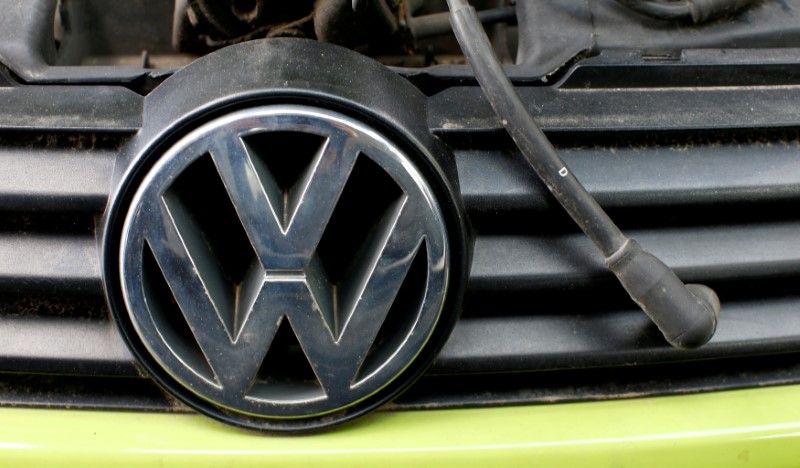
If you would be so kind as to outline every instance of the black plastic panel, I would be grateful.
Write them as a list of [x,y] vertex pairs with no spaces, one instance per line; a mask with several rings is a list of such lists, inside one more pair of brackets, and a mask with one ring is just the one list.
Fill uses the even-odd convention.
[[[611,145],[577,148],[561,147],[561,155],[572,171],[605,208],[648,206],[680,206],[716,203],[750,203],[758,201],[797,200],[800,196],[800,142],[795,135],[783,134],[773,140],[748,141],[749,135],[732,135],[725,139],[718,138],[698,144],[690,139],[692,135],[673,137],[673,144],[661,146],[639,141],[629,146],[624,145],[623,136],[604,135]],[[456,153],[463,196],[468,210],[490,212],[498,210],[544,210],[553,207],[553,200],[517,152],[463,150]],[[592,137],[583,137],[587,144],[592,144]],[[567,134],[559,138],[569,141]]]
[[[628,230],[628,234],[660,258],[685,281],[694,282],[765,277],[800,273],[800,221],[771,224],[739,225],[653,229],[645,231]],[[583,235],[577,234],[530,236],[481,236],[476,242],[470,285],[477,290],[518,290],[552,288],[573,288],[592,285],[599,280],[612,280],[613,276],[605,269],[603,257]]]
[[14,234],[0,233],[0,290],[11,291],[49,291],[102,293],[96,241],[92,236],[46,234],[27,233],[23,234]]
[[144,378],[92,377],[87,376],[73,377],[41,375],[0,374],[0,401],[5,405],[20,407],[38,407],[53,408],[155,411],[187,411],[189,410],[170,398],[153,382]]
[[637,309],[616,311],[578,310],[564,310],[552,305],[544,309],[531,304],[510,312],[517,315],[502,315],[503,311],[486,310],[488,317],[463,317],[434,366],[432,373],[445,374],[504,372],[549,369],[583,368],[680,361],[794,351],[800,351],[800,320],[796,317],[800,306],[800,296],[737,302],[724,302],[724,312],[713,340],[701,349],[690,351],[677,350],[664,343],[663,338],[648,318]]
[[[488,403],[574,400],[680,392],[800,381],[800,369],[791,361],[800,348],[800,180],[800,70],[794,49],[758,51],[692,51],[648,62],[643,51],[623,51],[590,58],[558,76],[562,83],[553,86],[534,81],[523,65],[509,68],[532,112],[557,145],[571,169],[629,233],[673,267],[684,280],[706,282],[718,289],[724,306],[717,335],[707,347],[688,352],[671,349],[604,268],[602,258],[567,219],[518,155],[465,67],[441,67],[407,75],[430,93],[428,121],[432,130],[455,149],[460,188],[476,235],[472,268],[463,316],[429,373],[398,407],[459,406]],[[144,98],[135,92],[137,80],[158,80],[143,68],[53,66],[51,1],[0,2],[0,7],[12,5],[0,23],[0,31],[15,38],[0,44],[0,99],[0,402],[17,404],[124,407],[175,409],[149,381],[139,378],[139,369],[105,310],[94,223],[103,216],[118,153],[144,122]],[[121,401],[108,396],[124,387],[119,382],[136,382]],[[62,381],[78,398],[56,391]],[[42,388],[27,394],[14,385]],[[724,361],[723,371],[705,373]],[[15,384],[12,375],[27,375]]]
[[[794,315],[800,304],[790,285],[800,273],[800,216],[788,209],[800,196],[800,152],[792,132],[749,131],[743,134],[726,134],[727,144],[688,135],[692,144],[675,145],[682,135],[650,136],[647,144],[633,144],[629,135],[610,136],[576,133],[574,139],[561,133],[557,139],[569,163],[603,204],[616,210],[624,221],[635,226],[629,233],[675,268],[684,280],[709,282],[719,289],[725,307],[718,334],[707,348],[689,353],[669,348],[646,318],[631,305],[587,240],[559,217],[560,212],[501,137],[477,138],[474,149],[457,151],[461,187],[478,235],[464,316],[431,371],[436,374],[480,373],[627,365],[646,362],[681,361],[800,350],[800,321]],[[27,317],[1,320],[4,333],[25,335],[24,341],[5,340],[3,370],[67,374],[132,373],[135,365],[109,322]],[[96,244],[92,235],[45,233],[35,225],[32,232],[0,234],[0,286],[12,291],[101,293]],[[62,190],[80,208],[93,212],[103,201],[102,179],[110,168],[111,152],[90,155],[76,151],[30,152],[31,161],[60,164],[75,177],[89,181],[88,187],[70,186],[63,190],[28,178],[7,177],[8,192],[27,189],[32,196],[19,196],[19,200],[45,200]],[[19,156],[9,157],[12,168],[36,171],[39,166]],[[452,142],[458,147],[469,144],[457,137]]]
[[[638,310],[568,312],[556,308],[540,309],[535,304],[515,310],[489,311],[485,317],[468,316],[462,319],[431,370],[432,374],[494,373],[515,371],[598,367],[681,361],[793,351],[800,351],[800,321],[795,318],[800,304],[800,295],[769,299],[726,303],[725,315],[712,342],[701,350],[683,351],[669,347],[648,319]],[[60,318],[31,318],[5,317],[0,323],[0,371],[79,375],[138,375],[137,367],[113,325],[107,321]]]
[[7,67],[24,82],[40,84],[70,84],[85,83],[98,84],[102,83],[129,84],[148,75],[150,71],[142,68],[130,67],[102,67],[56,66],[56,44],[54,31],[56,4],[56,0],[0,0],[0,31],[2,35],[0,42],[0,62]]
[[99,212],[103,210],[108,198],[109,182],[114,162],[115,155],[111,150],[97,151],[90,149],[70,149],[62,146],[53,150],[33,151],[28,147],[0,148],[0,162],[4,170],[0,173],[0,210],[27,211],[66,211]]
[[551,404],[559,402],[593,401],[675,394],[682,394],[796,383],[800,367],[797,352],[747,357],[618,367],[587,368],[579,369],[485,375],[461,375],[429,376],[420,380],[412,389],[390,405],[390,409],[426,409],[446,407],[472,407],[527,404]]
[[[566,2],[557,0],[540,0],[535,2],[519,2],[517,12],[520,28],[518,62],[527,66],[532,74],[544,75],[551,73],[578,54],[589,54],[601,51],[637,48],[648,51],[654,59],[675,54],[685,49],[718,49],[791,47],[800,45],[800,3],[796,0],[767,1],[759,2],[735,14],[701,24],[693,24],[691,20],[677,21],[666,21],[639,14],[615,1],[587,0]],[[733,73],[727,79],[738,79]]]
[[[794,104],[800,99],[800,86],[795,85],[768,87],[665,88],[597,89],[564,89],[545,87],[519,88],[519,93],[524,101],[530,103],[528,108],[544,131],[576,131],[714,129],[796,126],[800,120],[800,108]],[[431,128],[438,133],[501,130],[502,125],[477,87],[458,87],[448,89],[432,97],[430,121]]]
[[0,115],[0,130],[38,130],[51,131],[64,130],[129,132],[137,130],[141,125],[143,102],[142,97],[123,87],[98,87],[64,86],[32,87],[0,87],[0,100],[3,104],[3,111]]
[[109,321],[62,318],[12,317],[1,317],[0,322],[0,372],[16,372],[79,375],[98,375],[137,376],[141,374],[117,332],[114,324]]

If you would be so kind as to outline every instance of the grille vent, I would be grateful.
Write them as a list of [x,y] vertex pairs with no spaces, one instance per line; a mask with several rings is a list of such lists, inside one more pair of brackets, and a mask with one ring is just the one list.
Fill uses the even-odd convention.
[[[464,118],[451,130],[432,124],[455,152],[462,193],[476,237],[472,271],[462,320],[428,374],[395,405],[403,407],[457,406],[504,402],[571,400],[692,391],[800,381],[796,358],[800,348],[800,210],[800,129],[788,125],[712,130],[692,121],[693,129],[678,130],[674,124],[644,132],[614,128],[603,133],[565,126],[566,117],[559,115],[560,124],[548,132],[573,170],[625,230],[671,265],[684,280],[707,283],[720,293],[724,308],[716,338],[703,349],[687,352],[670,349],[601,265],[602,261],[526,168],[508,139],[478,118]],[[61,94],[52,86],[47,91],[65,99],[38,124],[24,118],[25,108],[11,104],[0,122],[0,400],[15,404],[178,408],[147,380],[123,345],[105,307],[98,263],[95,224],[104,211],[116,155],[134,132],[141,107],[129,93],[107,88],[77,87]],[[70,101],[82,92],[102,108],[126,101],[131,112],[107,121]],[[323,249],[323,262],[338,263],[335,241]],[[366,182],[353,188],[354,197],[372,199]],[[44,93],[39,88],[8,88],[18,96]],[[372,181],[368,166],[363,181]]]

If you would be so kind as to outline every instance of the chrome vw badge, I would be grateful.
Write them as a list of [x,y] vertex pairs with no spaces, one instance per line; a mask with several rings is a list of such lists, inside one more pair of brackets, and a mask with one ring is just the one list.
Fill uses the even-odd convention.
[[447,285],[449,260],[446,227],[433,193],[410,159],[393,143],[363,123],[334,112],[301,106],[268,106],[239,111],[211,121],[182,138],[163,155],[144,177],[125,219],[120,256],[122,294],[133,328],[152,358],[184,392],[191,393],[227,420],[298,420],[347,414],[348,409],[386,389],[417,359],[441,316]]

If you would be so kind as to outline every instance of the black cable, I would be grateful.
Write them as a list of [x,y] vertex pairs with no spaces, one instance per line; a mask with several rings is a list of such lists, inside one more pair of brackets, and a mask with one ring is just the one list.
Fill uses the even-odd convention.
[[[595,200],[572,173],[557,153],[547,138],[539,128],[504,73],[480,22],[475,23],[465,14],[451,13],[454,29],[462,49],[473,68],[479,83],[495,111],[501,118],[503,124],[530,164],[556,198],[585,233],[607,258],[623,247],[626,238]],[[465,0],[448,0],[452,13],[455,4],[455,12],[474,11]],[[456,29],[455,18],[463,18]]]
[[694,23],[700,23],[721,16],[733,13],[753,3],[755,0],[683,0],[679,1],[661,0],[617,0],[617,2],[641,14],[659,19],[668,20],[691,18]]
[[[406,24],[411,34],[414,39],[422,39],[451,34],[452,30],[449,20],[450,16],[448,12],[444,12],[406,18]],[[507,6],[478,11],[478,17],[484,25],[500,23],[516,24],[516,8]]]
[[352,0],[351,6],[353,11],[357,13],[371,13],[371,19],[379,22],[374,28],[378,30],[384,29],[388,34],[395,34],[399,28],[399,23],[396,14],[386,2],[386,0]]
[[617,2],[641,14],[659,19],[670,20],[692,17],[688,1],[670,1],[666,2],[662,1],[644,0],[617,0]]
[[685,286],[665,264],[644,250],[633,240],[626,237],[567,167],[545,135],[538,127],[500,65],[476,12],[465,0],[447,0],[451,15],[451,23],[457,39],[486,97],[505,128],[531,166],[550,191],[583,231],[602,252],[610,269],[633,299],[656,324],[670,343],[679,348],[697,347],[706,343],[715,332],[720,303],[714,291],[705,286],[697,285]]

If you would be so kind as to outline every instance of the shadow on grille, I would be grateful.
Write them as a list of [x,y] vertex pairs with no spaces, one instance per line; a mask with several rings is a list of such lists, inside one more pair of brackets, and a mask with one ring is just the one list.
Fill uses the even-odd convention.
[[368,242],[391,205],[400,199],[402,192],[393,179],[379,166],[367,157],[359,156],[318,247],[317,251],[330,281],[334,284],[340,284],[353,268],[359,252]]
[[165,335],[166,342],[170,343],[172,351],[208,380],[214,381],[214,374],[203,354],[171,291],[153,254],[151,249],[148,245],[144,250],[143,257],[143,281],[148,306],[161,334]]
[[187,168],[164,195],[174,199],[191,218],[220,267],[229,283],[229,288],[240,284],[255,258],[255,254],[210,155],[204,155]]
[[266,356],[247,395],[270,400],[281,400],[289,399],[293,400],[325,396],[322,387],[302,349],[297,337],[288,319],[284,316],[277,331]]
[[109,315],[105,300],[101,295],[79,294],[29,293],[7,292],[1,292],[0,297],[0,317],[38,317],[75,319],[108,319]]
[[310,166],[323,148],[326,138],[313,134],[294,132],[263,132],[242,137],[247,148],[252,162],[265,190],[276,210],[284,230],[289,226],[291,214],[295,211],[301,199],[303,187],[311,175]]
[[409,311],[419,310],[423,301],[428,272],[428,259],[426,242],[423,242],[416,254],[404,281],[386,317],[358,373],[357,380],[362,378],[377,370],[380,365],[388,360],[390,354],[400,347],[411,331],[413,322],[410,318]]

